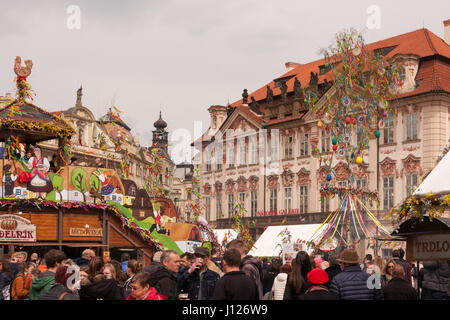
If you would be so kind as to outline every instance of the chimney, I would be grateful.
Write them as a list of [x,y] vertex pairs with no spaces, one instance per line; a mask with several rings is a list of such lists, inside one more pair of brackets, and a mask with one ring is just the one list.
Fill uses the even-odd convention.
[[444,27],[444,39],[447,44],[450,45],[450,19],[445,20],[447,21],[443,21]]
[[296,68],[297,67],[301,66],[301,64],[293,62],[287,62],[285,63],[286,71],[287,72],[288,72]]

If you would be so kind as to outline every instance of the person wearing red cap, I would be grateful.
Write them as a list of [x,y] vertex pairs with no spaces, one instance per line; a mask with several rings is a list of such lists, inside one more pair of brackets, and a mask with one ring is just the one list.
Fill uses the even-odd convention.
[[305,293],[299,296],[299,300],[339,300],[339,296],[336,294],[329,291],[326,285],[329,279],[327,274],[324,270],[319,268],[312,269],[307,275],[307,280],[311,285]]

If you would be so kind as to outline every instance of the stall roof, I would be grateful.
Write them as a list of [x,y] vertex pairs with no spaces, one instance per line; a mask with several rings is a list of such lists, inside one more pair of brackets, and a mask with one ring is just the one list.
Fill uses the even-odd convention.
[[419,234],[442,233],[446,232],[450,233],[450,218],[435,218],[430,221],[429,217],[425,216],[422,222],[417,218],[412,218],[407,220],[401,224],[398,228],[391,233],[392,236],[397,237],[401,236],[402,237]]
[[320,224],[302,224],[300,225],[293,225],[271,226],[267,227],[267,228],[256,242],[249,255],[262,257],[266,257],[279,256],[281,249],[280,245],[282,240],[282,236],[280,233],[287,228],[292,236],[291,241],[295,242],[299,239],[305,241],[310,241],[314,232],[322,225]]
[[[229,241],[230,241],[237,238],[238,235],[236,231],[232,229],[214,229],[213,231],[215,235],[217,238],[218,243],[221,244],[225,236],[226,234],[227,236]],[[227,235],[230,233],[231,237]]]
[[430,192],[431,190],[433,194],[446,194],[450,193],[450,152],[447,152],[446,154],[436,166],[429,174],[419,186],[413,194],[417,196],[424,196]]

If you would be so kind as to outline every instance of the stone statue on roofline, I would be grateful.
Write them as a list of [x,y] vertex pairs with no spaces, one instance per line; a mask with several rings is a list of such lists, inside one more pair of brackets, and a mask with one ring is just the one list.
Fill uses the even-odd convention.
[[285,103],[286,103],[287,99],[287,90],[288,88],[286,82],[287,81],[283,81],[281,85],[281,94],[282,102]]
[[248,102],[248,94],[247,89],[244,89],[242,94],[243,100],[242,104],[243,103],[245,106]]
[[301,84],[297,77],[295,77],[294,84],[294,95],[295,99],[301,99]]
[[256,113],[259,114],[261,114],[259,103],[257,102],[253,96],[251,96],[251,100],[252,102],[250,104],[250,109]]
[[267,106],[271,106],[273,103],[273,92],[269,85],[266,86],[267,90],[267,95],[266,100]]
[[312,87],[317,87],[318,85],[318,73],[311,72],[310,75],[310,80],[309,85]]

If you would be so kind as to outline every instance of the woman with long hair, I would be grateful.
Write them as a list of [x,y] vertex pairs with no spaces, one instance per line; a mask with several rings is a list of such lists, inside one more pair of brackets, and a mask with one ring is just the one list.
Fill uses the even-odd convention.
[[296,258],[292,262],[292,272],[289,274],[283,298],[283,300],[297,300],[300,295],[306,292],[306,291],[309,286],[306,280],[307,279],[307,275],[312,269],[310,257],[307,252],[303,251],[297,252]]
[[10,285],[14,279],[14,276],[12,271],[11,270],[9,262],[7,260],[3,260],[1,261],[0,262],[0,300],[10,300]]
[[88,271],[90,281],[93,281],[94,277],[99,274],[103,274],[104,263],[102,258],[95,256],[91,258],[89,265],[89,273]]
[[135,275],[141,272],[143,268],[142,263],[136,260],[133,259],[128,261],[126,270],[129,277],[127,281],[125,282],[124,287],[124,293],[125,297],[127,297],[131,294],[132,290],[131,284]]
[[26,279],[33,269],[37,268],[36,267],[35,263],[29,262],[27,263],[23,263],[22,262],[20,271],[17,275],[13,282],[11,289],[11,300],[24,300],[28,299],[29,289],[26,288]]
[[392,278],[392,272],[396,264],[394,261],[395,260],[389,260],[386,264],[382,277],[382,286],[385,286]]

